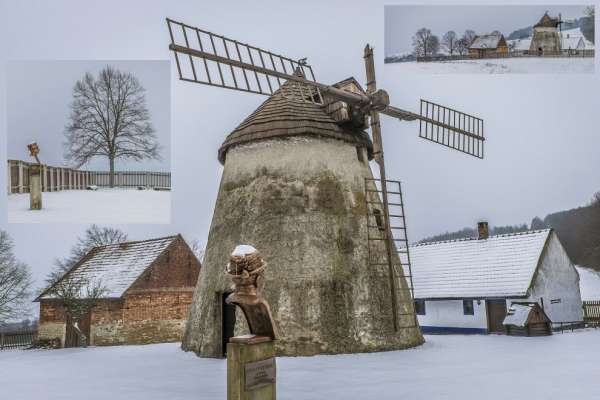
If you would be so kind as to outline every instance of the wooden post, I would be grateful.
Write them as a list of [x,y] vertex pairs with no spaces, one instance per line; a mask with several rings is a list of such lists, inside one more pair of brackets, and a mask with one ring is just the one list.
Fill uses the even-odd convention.
[[18,161],[18,189],[19,193],[23,193],[24,191],[24,185],[23,178],[24,180],[23,173],[23,163],[22,161]]
[[47,173],[48,169],[46,165],[43,165],[42,168],[43,179],[42,182],[42,191],[48,191],[48,184]]
[[12,169],[10,160],[8,160],[7,165],[7,193],[10,194],[12,193],[12,184],[11,180],[12,174]]
[[267,336],[244,335],[231,338],[227,346],[227,400],[276,400],[276,366],[274,341]]
[[30,210],[42,210],[42,180],[41,173],[43,173],[43,167],[38,164],[32,164],[29,169],[29,182],[30,204]]

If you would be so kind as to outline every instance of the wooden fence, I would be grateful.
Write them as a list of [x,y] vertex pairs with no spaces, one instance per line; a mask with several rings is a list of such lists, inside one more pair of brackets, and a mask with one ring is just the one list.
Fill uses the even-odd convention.
[[[87,186],[92,185],[103,187],[109,186],[109,172],[105,171],[87,171],[68,168],[42,165],[42,191],[49,192],[67,190],[84,190]],[[115,171],[115,186],[126,187],[135,187],[139,186],[150,187],[171,188],[171,174],[167,172],[129,171]],[[8,194],[17,193],[29,193],[29,171],[31,163],[19,160],[8,160],[7,171],[7,190]]]
[[37,333],[36,331],[21,331],[19,332],[0,332],[0,350],[16,349],[28,347],[32,345],[36,337]]
[[600,325],[600,300],[593,301],[583,301],[584,322],[588,325],[592,325],[596,326]]
[[540,53],[536,52],[524,51],[519,50],[506,53],[487,53],[484,55],[473,54],[459,55],[446,55],[424,56],[417,57],[417,62],[453,61],[460,60],[495,59],[504,58],[591,58],[595,57],[595,50],[565,50],[554,52],[546,52]]

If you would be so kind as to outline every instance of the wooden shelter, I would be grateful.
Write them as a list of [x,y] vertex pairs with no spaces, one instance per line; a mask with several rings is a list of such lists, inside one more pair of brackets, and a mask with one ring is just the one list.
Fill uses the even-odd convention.
[[473,41],[469,47],[469,56],[473,58],[487,58],[500,57],[508,54],[508,48],[506,40],[502,34],[490,34],[486,35],[477,36]]
[[40,316],[38,332],[38,340],[57,340],[65,347],[77,347],[84,344],[97,345],[141,344],[180,341],[182,335],[193,293],[200,269],[200,263],[181,235],[163,238],[95,247],[58,281],[74,279],[101,285],[105,291],[90,312],[76,324],[71,319],[65,309],[63,300],[54,294],[51,287],[44,291],[35,301],[40,302]]
[[537,303],[512,303],[503,322],[507,335],[514,336],[546,336],[552,334],[552,328],[550,320],[541,306]]

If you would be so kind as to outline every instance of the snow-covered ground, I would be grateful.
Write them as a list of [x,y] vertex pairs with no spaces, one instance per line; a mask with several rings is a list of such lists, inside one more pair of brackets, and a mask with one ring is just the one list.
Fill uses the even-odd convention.
[[43,210],[35,211],[29,210],[29,194],[12,194],[8,196],[8,223],[102,223],[111,224],[148,223],[165,224],[170,222],[170,192],[163,191],[109,188],[94,191],[82,190],[75,190],[43,193]]
[[[503,399],[600,399],[600,362],[600,329],[533,338],[477,335],[427,336],[424,346],[404,351],[364,354],[287,358],[277,359],[278,398],[302,400],[329,399],[390,399],[437,399],[484,400]],[[226,399],[226,361],[200,358],[180,350],[178,344],[155,345],[53,350],[17,350],[0,352],[0,397],[12,400],[38,399],[53,400],[160,400]]]
[[594,73],[595,58],[533,58],[526,58],[490,59],[474,60],[466,60],[435,62],[406,62],[386,64],[386,73],[390,74],[397,73],[415,73],[438,74],[456,73],[481,74],[502,74],[506,73],[535,74],[576,73]]
[[576,267],[580,277],[580,285],[581,297],[583,301],[590,300],[600,300],[600,272],[587,268],[578,266]]

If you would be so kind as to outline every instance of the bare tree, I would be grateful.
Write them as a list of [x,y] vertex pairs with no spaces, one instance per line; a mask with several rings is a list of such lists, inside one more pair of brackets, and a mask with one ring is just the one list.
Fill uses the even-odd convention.
[[4,231],[0,231],[0,325],[8,320],[24,316],[27,311],[27,301],[29,297],[32,283],[31,276],[27,265],[17,260],[13,252],[13,243],[8,234]]
[[88,344],[89,339],[78,326],[82,320],[97,304],[107,290],[100,280],[93,280],[88,278],[83,275],[73,272],[68,274],[54,284],[46,294],[53,298],[61,301],[67,316],[78,335],[84,347]]
[[463,37],[456,41],[456,50],[460,55],[464,55],[468,53],[469,44],[467,40]]
[[433,34],[430,29],[424,28],[420,28],[412,38],[413,46],[413,51],[416,56],[429,56],[437,54],[439,50],[439,41],[438,37]]
[[502,34],[499,30],[495,30],[491,32],[491,35],[500,36],[502,36]]
[[192,251],[202,264],[204,256],[205,252],[205,248],[204,247],[198,239],[194,239],[191,243],[190,247]]
[[71,249],[70,254],[66,257],[61,259],[57,258],[54,262],[55,268],[46,276],[46,287],[50,287],[58,281],[82,258],[93,248],[100,246],[125,242],[127,241],[127,235],[122,231],[116,228],[100,227],[96,225],[91,225],[85,232],[83,237],[78,238],[77,242]]
[[88,73],[74,85],[70,117],[65,132],[65,158],[79,167],[95,157],[108,157],[110,174],[110,187],[114,187],[114,171],[116,159],[131,159],[137,161],[145,159],[159,159],[159,147],[145,102],[145,90],[134,75],[106,66],[96,78]]
[[477,36],[477,34],[472,30],[466,30],[463,35],[462,37],[465,41],[467,45],[467,48],[471,45]]
[[451,31],[447,31],[442,38],[442,44],[449,54],[452,55],[457,49],[457,45],[458,37],[456,33],[457,32]]

